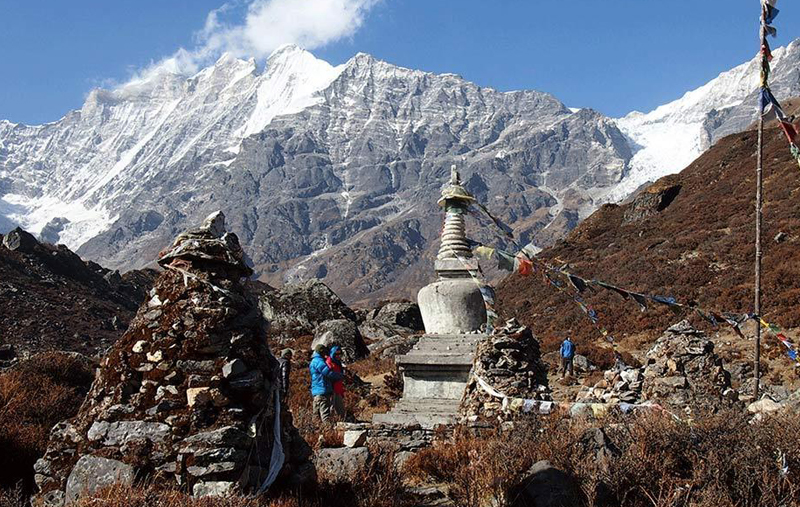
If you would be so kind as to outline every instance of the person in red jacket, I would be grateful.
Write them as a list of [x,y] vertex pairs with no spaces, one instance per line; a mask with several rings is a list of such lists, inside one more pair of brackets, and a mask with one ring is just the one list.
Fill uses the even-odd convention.
[[[332,404],[334,412],[336,413],[341,420],[345,420],[346,412],[345,414],[344,397],[345,390],[343,380],[338,380],[333,382],[333,389]],[[330,354],[326,359],[327,366],[333,371],[344,376],[344,368],[340,358],[341,348],[335,344],[330,350]]]

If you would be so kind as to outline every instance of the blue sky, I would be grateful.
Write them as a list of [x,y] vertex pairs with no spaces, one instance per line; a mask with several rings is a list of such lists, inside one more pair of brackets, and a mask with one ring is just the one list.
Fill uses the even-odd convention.
[[[759,0],[557,0],[233,0],[203,37],[196,35],[207,23],[209,13],[221,7],[225,0],[82,0],[73,3],[60,0],[0,0],[0,118],[31,124],[57,120],[70,110],[79,108],[90,89],[122,82],[182,47],[204,57],[233,45],[240,54],[250,53],[262,60],[276,40],[297,38],[308,43],[316,55],[338,65],[360,50],[395,64],[435,72],[453,72],[479,84],[503,90],[534,89],[551,93],[571,107],[591,107],[614,117],[636,109],[645,111],[674,99],[756,54]],[[775,24],[780,35],[772,46],[784,45],[800,35],[800,6],[785,2]],[[336,3],[343,15],[310,16],[302,27],[291,26],[299,16],[289,15],[271,22],[262,18],[296,7],[310,6],[315,3]],[[246,25],[256,30],[255,40],[242,44],[240,27]],[[256,8],[264,8],[259,24],[244,16]],[[203,64],[199,55],[192,61]]]

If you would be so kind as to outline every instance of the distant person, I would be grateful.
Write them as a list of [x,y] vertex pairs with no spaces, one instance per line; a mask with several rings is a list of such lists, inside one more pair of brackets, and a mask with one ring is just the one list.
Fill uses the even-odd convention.
[[282,400],[286,400],[288,396],[291,368],[291,360],[293,356],[293,351],[289,348],[281,350],[280,357],[278,360],[279,364],[280,395]]
[[[344,399],[345,389],[343,380],[333,381],[332,388],[333,388],[332,405],[334,411],[341,420],[345,420],[345,412]],[[339,346],[334,345],[330,350],[329,356],[326,360],[326,363],[330,369],[339,374],[344,375],[344,368],[340,358],[340,354],[341,350]]]
[[569,376],[573,376],[574,372],[574,366],[573,366],[575,351],[575,346],[568,336],[562,343],[560,348],[561,362],[561,370],[562,378],[568,373]]
[[330,369],[326,363],[326,358],[328,351],[325,345],[320,344],[315,347],[309,367],[311,378],[311,384],[310,388],[313,399],[313,412],[319,415],[322,422],[326,424],[330,422],[330,416],[332,404],[332,396],[333,392],[332,383],[343,378],[343,376]]

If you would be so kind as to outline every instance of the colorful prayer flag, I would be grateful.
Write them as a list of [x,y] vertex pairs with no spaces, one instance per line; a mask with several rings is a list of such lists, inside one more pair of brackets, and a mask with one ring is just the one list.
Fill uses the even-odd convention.
[[501,250],[496,250],[496,254],[498,259],[498,268],[503,270],[510,271],[515,271],[515,258],[511,255]]
[[780,121],[780,125],[784,132],[790,144],[794,144],[795,140],[797,136],[797,130],[793,124],[788,122]]
[[533,272],[533,265],[531,261],[519,255],[515,259],[515,270],[520,274],[524,276],[530,276]]
[[779,13],[781,11],[775,7],[770,5],[766,5],[765,21],[768,25],[772,23]]
[[780,104],[771,92],[769,88],[762,88],[759,105],[762,116],[774,111],[778,119],[785,120],[785,115]]
[[479,258],[486,259],[491,259],[495,254],[495,249],[493,248],[481,245],[474,249],[474,255]]
[[635,293],[629,293],[634,300],[638,303],[642,312],[643,312],[647,310],[647,299],[643,295]]
[[584,280],[576,276],[571,274],[567,274],[567,276],[573,286],[581,293],[587,289],[587,284]]
[[627,300],[631,294],[626,291],[622,289],[604,282],[599,281],[595,281],[596,284],[606,289],[611,290],[615,292],[620,295],[623,299]]
[[772,61],[773,55],[772,57],[771,49],[767,41],[765,39],[762,43],[761,52],[761,54],[765,56],[768,62]]

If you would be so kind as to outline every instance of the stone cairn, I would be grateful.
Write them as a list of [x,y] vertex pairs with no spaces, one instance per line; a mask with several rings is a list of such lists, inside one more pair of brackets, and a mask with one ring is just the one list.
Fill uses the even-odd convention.
[[635,403],[643,401],[651,401],[690,410],[692,406],[714,408],[738,400],[738,393],[732,389],[730,375],[723,367],[722,359],[714,353],[714,343],[706,338],[703,332],[692,328],[687,320],[669,327],[646,354],[646,365],[641,368],[632,368],[620,363],[604,373],[604,379],[590,387],[585,387],[577,394],[576,401],[584,403]]
[[485,340],[478,344],[473,368],[462,403],[461,414],[472,420],[501,416],[503,411],[502,399],[487,393],[478,380],[478,376],[498,393],[510,398],[544,401],[551,401],[551,397],[547,377],[547,366],[541,360],[539,343],[528,327],[522,326],[512,317],[504,327],[497,330]]
[[738,400],[738,394],[731,386],[731,378],[729,372],[724,369],[722,360],[714,351],[714,343],[706,338],[704,333],[691,327],[688,321],[684,320],[670,327],[655,343],[646,355],[646,364],[643,371],[644,380],[643,389],[643,399],[662,402],[672,406],[690,409],[692,407],[716,408]]
[[614,368],[604,372],[604,378],[592,386],[584,386],[578,393],[575,401],[582,403],[638,403],[642,397],[643,376],[641,368],[632,368],[622,364],[618,364]]
[[265,341],[267,326],[254,299],[245,292],[240,279],[251,274],[236,235],[225,232],[224,215],[220,211],[208,217],[200,227],[181,234],[170,248],[160,254],[159,264],[165,268],[131,325],[102,362],[93,385],[76,418],[61,422],[52,430],[46,454],[34,465],[39,492],[33,503],[40,505],[64,505],[113,482],[127,483],[146,478],[158,484],[176,485],[200,496],[256,491],[274,480],[284,461],[282,438],[275,422],[277,410],[276,362]]

